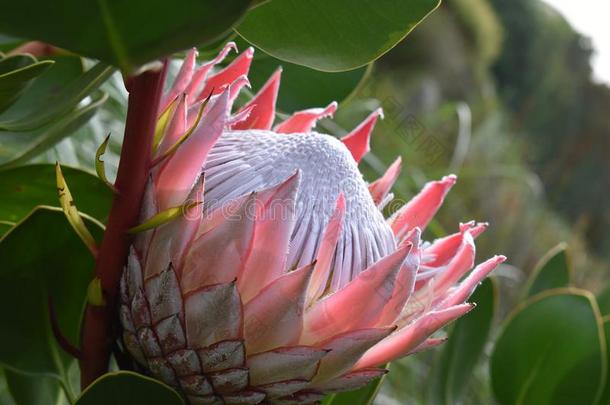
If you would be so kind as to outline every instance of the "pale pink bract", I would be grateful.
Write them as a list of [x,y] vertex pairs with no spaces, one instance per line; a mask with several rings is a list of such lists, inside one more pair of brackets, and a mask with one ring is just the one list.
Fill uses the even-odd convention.
[[[220,72],[213,69],[236,45],[228,44],[214,61],[196,67],[196,51],[190,51],[159,110],[159,134],[154,153],[158,162],[151,172],[142,208],[141,221],[191,200],[203,202],[179,218],[136,236],[122,279],[120,315],[123,331],[123,344],[143,370],[179,390],[191,404],[317,403],[327,393],[355,389],[384,374],[385,363],[443,342],[431,334],[472,309],[472,304],[465,303],[479,282],[506,258],[497,255],[474,268],[475,246],[473,241],[487,226],[472,222],[461,224],[458,233],[427,243],[419,238],[457,178],[452,175],[431,183],[386,221],[380,209],[392,198],[390,190],[399,174],[401,162],[397,160],[379,180],[367,185],[356,166],[369,149],[369,138],[381,110],[375,111],[358,127],[341,139],[312,131],[319,118],[332,116],[338,105],[300,111],[273,127],[281,70],[276,71],[255,96],[239,110],[231,114],[231,106],[246,81],[254,50],[248,49]],[[168,157],[162,158],[193,126],[192,134]],[[200,121],[197,113],[205,105]]]

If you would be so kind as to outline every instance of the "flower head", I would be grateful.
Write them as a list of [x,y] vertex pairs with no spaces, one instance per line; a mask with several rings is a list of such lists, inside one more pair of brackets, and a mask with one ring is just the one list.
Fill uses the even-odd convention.
[[143,221],[169,208],[195,201],[202,203],[175,220],[136,236],[121,282],[121,317],[124,346],[146,371],[180,390],[191,403],[315,403],[326,393],[354,389],[387,372],[379,366],[442,341],[429,336],[473,307],[465,302],[479,282],[505,258],[497,255],[472,270],[475,252],[474,240],[485,228],[485,224],[465,223],[456,234],[423,244],[420,235],[457,179],[453,175],[427,184],[421,192],[386,221],[380,211],[391,197],[390,190],[401,169],[398,159],[379,180],[367,185],[358,169],[358,163],[369,149],[369,137],[381,111],[376,111],[343,139],[312,131],[318,119],[334,114],[336,102],[324,108],[300,111],[273,127],[281,71],[276,71],[255,97],[233,114],[230,105],[245,85],[253,51],[249,48],[225,68],[214,73],[213,69],[235,45],[229,43],[216,59],[196,68],[194,50],[188,56],[160,108],[154,162],[142,208]]

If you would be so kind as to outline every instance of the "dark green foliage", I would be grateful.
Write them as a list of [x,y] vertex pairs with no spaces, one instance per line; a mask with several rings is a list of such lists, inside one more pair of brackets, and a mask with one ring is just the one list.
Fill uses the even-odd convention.
[[[17,222],[30,213],[33,208],[39,205],[59,206],[59,202],[56,189],[55,168],[52,164],[36,164],[4,170],[0,170],[0,195],[4,196],[0,201],[0,221]],[[68,167],[64,167],[62,170],[72,192],[76,199],[76,203],[80,211],[88,214],[101,221],[105,221],[110,207],[112,193],[108,187],[94,175],[81,170]]]
[[111,0],[88,1],[64,0],[49,2],[37,0],[3,2],[0,17],[0,32],[33,40],[41,40],[62,48],[115,65],[128,72],[138,66],[186,48],[211,42],[229,30],[244,13],[251,3],[247,0],[230,1],[218,0],[209,1],[185,0],[169,3],[164,1],[136,0],[125,1]]
[[185,405],[180,396],[172,389],[166,385],[154,379],[131,372],[123,372],[125,371],[105,374],[89,386],[76,401],[76,405],[105,405],[109,404],[118,405]]
[[[88,284],[92,278],[93,258],[68,223],[61,209],[39,207],[34,210],[0,240],[0,307],[3,311],[0,317],[0,363],[17,370],[33,374],[44,374],[58,378],[65,378],[67,368],[73,360],[57,344],[51,330],[49,314],[49,300],[52,300],[57,316],[58,326],[73,345],[78,342],[80,323]],[[99,241],[101,230],[88,220],[88,225]]]

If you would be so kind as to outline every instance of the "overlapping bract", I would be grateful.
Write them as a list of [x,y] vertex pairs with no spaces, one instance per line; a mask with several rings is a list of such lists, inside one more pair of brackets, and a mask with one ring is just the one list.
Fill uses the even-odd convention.
[[[429,335],[470,310],[473,304],[465,303],[477,284],[505,258],[497,255],[470,271],[474,264],[474,240],[487,226],[471,222],[460,225],[459,233],[425,244],[419,238],[457,178],[453,175],[427,184],[418,195],[381,225],[392,241],[379,237],[378,245],[337,249],[347,228],[368,230],[368,224],[351,223],[353,197],[338,191],[321,228],[301,244],[299,258],[310,254],[313,260],[293,267],[296,238],[306,238],[297,231],[302,202],[306,200],[302,166],[278,183],[261,189],[247,182],[238,193],[240,178],[224,184],[221,170],[211,178],[215,188],[227,183],[240,196],[217,206],[206,205],[206,159],[219,160],[227,146],[216,146],[222,136],[249,137],[272,129],[281,70],[276,72],[250,102],[231,115],[231,103],[245,84],[253,50],[249,49],[216,74],[212,69],[235,45],[230,43],[215,60],[196,68],[194,50],[187,57],[161,107],[155,165],[152,169],[141,213],[142,222],[163,210],[188,202],[203,201],[204,212],[192,207],[182,217],[136,236],[122,279],[120,317],[124,329],[122,342],[134,359],[152,375],[179,389],[192,404],[317,403],[325,393],[355,389],[384,374],[384,363],[443,342]],[[334,102],[325,108],[300,111],[275,126],[274,134],[261,133],[273,143],[274,136],[308,137],[325,145],[327,135],[309,134],[319,118],[332,115],[337,106]],[[331,151],[344,150],[349,156],[348,170],[369,150],[369,138],[380,111],[376,111],[336,146],[331,141]],[[399,160],[380,179],[368,185],[367,199],[359,207],[372,207],[371,218],[377,218],[401,169]],[[341,268],[341,256],[352,253],[348,278],[332,278]],[[384,245],[392,250],[364,267],[376,255]]]

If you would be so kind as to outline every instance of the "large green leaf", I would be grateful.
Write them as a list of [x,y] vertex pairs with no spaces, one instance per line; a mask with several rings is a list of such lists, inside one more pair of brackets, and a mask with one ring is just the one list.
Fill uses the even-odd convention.
[[0,221],[0,236],[1,236],[10,230],[14,225],[15,224],[10,221]]
[[[603,319],[604,323],[603,324],[606,340],[606,347],[607,365],[610,365],[610,317],[606,316]],[[606,378],[604,386],[604,389],[599,402],[598,401],[599,405],[606,405],[610,404],[610,384],[609,371],[607,370]]]
[[22,164],[54,145],[77,129],[91,118],[106,99],[106,95],[102,93],[93,93],[111,74],[113,69],[107,65],[99,64],[84,72],[81,58],[73,56],[56,57],[52,67],[33,82],[15,104],[0,115],[0,167],[15,166]]
[[77,405],[183,405],[184,403],[179,395],[171,388],[156,380],[133,372],[122,371],[106,374],[95,381],[83,392],[76,402]]
[[0,404],[7,405],[16,405],[14,400],[8,388],[5,376],[5,370],[0,366]]
[[601,312],[603,316],[610,316],[610,285],[609,285],[597,295],[597,301]]
[[[0,355],[0,363],[17,370],[30,373],[42,373],[52,376],[64,376],[67,364],[72,360],[56,344],[51,328],[48,311],[48,299],[52,300],[56,311],[58,324],[66,338],[74,344],[78,341],[79,327],[88,284],[93,276],[92,272],[94,261],[89,252],[70,226],[61,210],[48,207],[39,207],[0,239]],[[93,234],[99,239],[102,232],[92,222],[86,221]]]
[[13,104],[32,81],[34,79],[46,71],[54,62],[49,60],[38,62],[32,55],[16,55],[0,59],[0,112],[2,112]]
[[9,370],[5,370],[5,376],[9,392],[17,405],[50,405],[57,404],[60,397],[63,397],[59,382],[56,378],[36,375],[37,376],[26,375]]
[[98,89],[109,95],[108,99],[92,118],[84,125],[57,144],[32,160],[38,163],[52,163],[59,162],[84,169],[95,173],[95,157],[98,147],[103,143],[107,136],[111,134],[109,145],[102,158],[105,163],[107,177],[112,181],[115,177],[119,161],[127,107],[127,94],[124,89],[123,79],[119,74],[115,74]]
[[332,73],[319,71],[306,67],[278,60],[258,50],[255,55],[248,77],[254,89],[259,90],[275,70],[280,66],[282,67],[282,79],[277,104],[280,110],[287,113],[314,107],[324,107],[332,101],[341,102],[350,96],[358,87],[367,76],[371,68],[371,65],[347,72]]
[[4,52],[5,53],[6,53],[13,50],[24,43],[24,40],[19,38],[9,36],[2,33],[0,33],[0,54]]
[[571,277],[572,270],[567,251],[567,245],[564,243],[560,243],[546,253],[536,266],[528,281],[525,290],[528,297],[549,289],[565,287],[569,286]]
[[381,56],[401,40],[428,14],[438,6],[439,0],[274,0],[263,4],[250,11],[244,20],[236,29],[240,35],[250,42],[276,58],[293,63],[325,71],[341,71],[353,69],[367,64]]
[[62,56],[54,58],[55,62],[52,68],[38,78],[18,102],[0,116],[0,130],[19,132],[35,130],[63,116],[74,109],[78,103],[97,89],[113,73],[114,69],[102,63],[97,64],[87,71],[83,71],[81,58],[72,56]]
[[601,318],[593,296],[587,291],[575,289],[555,289],[536,295],[518,308],[508,319],[496,344],[491,361],[491,372],[493,391],[500,405],[556,405],[595,404],[601,392],[606,374],[607,361],[605,351],[605,342]]
[[[0,193],[3,197],[0,201],[0,221],[18,222],[30,212],[36,205],[44,205],[59,206],[58,196],[56,188],[55,167],[50,164],[38,164],[19,167],[0,171]],[[106,218],[111,204],[112,192],[97,176],[81,170],[63,166],[62,170],[79,210],[102,221]]]
[[107,95],[103,93],[97,93],[89,103],[78,107],[62,118],[57,120],[50,125],[33,131],[23,132],[8,132],[0,133],[0,169],[5,168],[13,167],[24,164],[34,157],[53,146],[79,128],[93,117],[99,108],[107,100]]
[[475,367],[483,351],[491,329],[497,301],[496,288],[492,279],[487,279],[477,288],[470,301],[477,303],[477,308],[458,320],[449,334],[449,339],[440,352],[432,372],[432,378],[429,384],[428,398],[429,404],[448,405],[459,403],[462,396]]
[[25,38],[41,40],[66,49],[119,66],[123,71],[129,71],[137,66],[183,49],[212,41],[228,30],[245,12],[250,4],[250,0],[206,0],[179,0],[171,2],[159,0],[98,0],[94,1],[58,0],[52,2],[40,0],[22,0],[4,3],[0,17],[0,32]]

